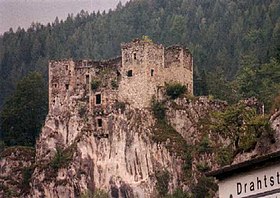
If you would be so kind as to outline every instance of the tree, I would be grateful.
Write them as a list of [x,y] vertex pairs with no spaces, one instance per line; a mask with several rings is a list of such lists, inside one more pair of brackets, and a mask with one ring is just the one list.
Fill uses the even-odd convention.
[[258,98],[262,102],[264,103],[266,112],[270,110],[274,99],[279,93],[280,85],[280,64],[276,59],[272,59],[269,63],[261,65],[257,67],[250,64],[243,67],[240,71],[237,77],[238,91],[243,98],[254,97]]
[[235,93],[234,87],[232,83],[226,79],[224,72],[222,69],[221,69],[214,72],[208,72],[206,78],[207,82],[208,94],[212,95],[216,98],[219,99],[224,100],[230,103],[234,103],[239,100],[239,95]]
[[37,72],[32,72],[21,80],[19,82],[14,93],[7,101],[4,105],[0,116],[2,132],[2,137],[4,141],[7,146],[19,145],[28,146],[34,146],[36,138],[39,134],[44,120],[47,112],[47,90],[45,85],[41,74]]
[[196,73],[198,72],[194,72],[194,92],[196,96],[204,96],[208,95],[208,94],[207,77],[204,69],[199,76]]

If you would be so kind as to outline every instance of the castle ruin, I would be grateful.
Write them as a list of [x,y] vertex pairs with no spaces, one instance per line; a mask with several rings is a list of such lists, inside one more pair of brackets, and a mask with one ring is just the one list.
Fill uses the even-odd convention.
[[[165,48],[161,45],[158,45],[148,41],[136,39],[133,42],[127,43],[121,45],[121,52],[122,56],[108,61],[100,61],[84,60],[76,61],[72,60],[50,61],[49,64],[49,115],[59,115],[60,110],[71,102],[71,106],[75,101],[79,100],[76,105],[81,105],[81,114],[84,111],[95,112],[96,115],[106,115],[111,111],[112,105],[118,102],[126,103],[136,108],[145,108],[150,107],[151,99],[154,97],[159,98],[166,83],[176,82],[185,85],[189,93],[193,95],[193,61],[192,56],[189,50],[182,47],[176,46]],[[97,117],[97,126],[102,127],[102,119]]]

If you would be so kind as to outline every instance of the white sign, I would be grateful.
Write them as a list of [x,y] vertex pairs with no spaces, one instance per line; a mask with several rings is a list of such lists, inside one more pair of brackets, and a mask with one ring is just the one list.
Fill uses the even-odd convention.
[[228,178],[219,182],[219,197],[222,198],[280,198],[280,165],[272,165],[274,166],[267,167],[260,169],[239,174]]

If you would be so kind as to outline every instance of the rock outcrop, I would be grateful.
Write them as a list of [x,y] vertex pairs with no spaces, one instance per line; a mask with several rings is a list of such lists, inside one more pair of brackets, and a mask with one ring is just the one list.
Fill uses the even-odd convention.
[[[84,193],[88,190],[102,189],[109,192],[112,197],[128,197],[125,195],[134,194],[134,197],[149,197],[153,194],[156,196],[155,192],[156,180],[155,174],[159,171],[166,170],[172,176],[169,182],[170,190],[177,188],[182,180],[182,171],[181,167],[183,163],[182,159],[174,153],[170,153],[163,143],[162,144],[154,142],[152,138],[156,121],[150,110],[143,110],[133,109],[126,105],[125,110],[115,109],[108,115],[108,130],[104,131],[95,128],[90,124],[95,122],[94,118],[85,114],[84,117],[80,117],[77,110],[69,112],[69,108],[65,109],[66,112],[56,117],[47,117],[46,122],[36,148],[36,161],[42,163],[42,168],[36,168],[33,178],[32,187],[32,196],[35,197],[45,196],[50,197],[76,197]],[[62,150],[63,155],[67,155],[67,152],[74,152],[70,154],[72,158],[67,166],[59,167],[54,175],[51,170],[52,163],[57,155],[58,149]],[[199,117],[199,113],[192,116]],[[70,148],[71,146],[72,151],[65,151]]]
[[[31,196],[36,197],[44,196],[49,197],[77,197],[89,190],[94,192],[97,189],[101,189],[107,192],[113,197],[148,197],[157,196],[156,182],[156,174],[166,170],[170,176],[168,185],[170,191],[183,186],[183,176],[182,167],[184,163],[182,156],[174,151],[169,149],[168,141],[162,142],[155,141],[153,137],[156,132],[156,121],[150,109],[138,110],[126,105],[123,109],[114,108],[107,116],[107,130],[103,130],[93,125],[96,119],[87,112],[81,117],[79,113],[78,106],[73,106],[65,108],[62,113],[57,116],[48,116],[46,122],[36,146],[36,161],[42,165],[35,169],[33,176]],[[167,120],[170,120],[171,125],[178,131],[177,135],[183,139],[190,141],[198,134],[196,124],[201,116],[205,115],[208,111],[223,108],[226,104],[223,102],[214,102],[210,101],[206,98],[201,98],[193,102],[184,98],[167,104]],[[61,158],[70,156],[70,160],[65,160],[65,164],[61,164],[54,172],[53,167],[59,151],[62,155]]]
[[0,155],[0,197],[22,197],[26,196],[29,192],[29,184],[32,173],[34,168],[35,156],[35,150],[31,148],[25,147],[10,147],[3,151]]
[[[95,116],[87,111],[82,114],[79,110],[80,106],[75,105],[63,108],[60,114],[48,116],[36,146],[36,157],[34,162],[34,151],[19,148],[5,151],[0,160],[1,173],[2,195],[8,194],[12,197],[66,197],[82,197],[97,192],[108,194],[112,197],[159,197],[162,185],[159,179],[165,179],[168,187],[164,190],[171,192],[178,188],[183,188],[189,191],[193,189],[192,185],[199,181],[202,169],[207,165],[212,169],[220,167],[216,162],[215,154],[210,152],[200,152],[193,157],[190,170],[191,175],[187,176],[185,168],[186,160],[181,151],[186,144],[195,147],[200,147],[203,134],[200,130],[200,120],[205,116],[209,116],[210,111],[224,110],[227,106],[226,102],[211,100],[205,97],[201,97],[192,100],[185,98],[165,101],[166,114],[165,127],[170,127],[173,132],[169,134],[161,134],[159,124],[151,109],[135,109],[126,104],[113,104],[105,119],[106,130],[96,126]],[[273,114],[270,120],[275,132],[276,143],[271,145],[270,151],[277,149],[280,112]],[[30,181],[31,186],[30,191],[22,189],[23,177],[23,169],[31,171],[35,168]],[[238,154],[236,160],[245,160],[259,154],[256,148],[250,152]],[[14,189],[10,193],[6,189]],[[211,130],[208,136],[211,140]],[[11,174],[13,179],[9,180]]]

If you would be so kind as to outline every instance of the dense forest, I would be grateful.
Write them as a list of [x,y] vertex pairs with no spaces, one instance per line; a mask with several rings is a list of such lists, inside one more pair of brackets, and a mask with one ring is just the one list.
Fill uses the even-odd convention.
[[[43,75],[34,79],[39,81],[43,78],[46,85],[47,79],[47,70],[48,60],[53,59],[72,58],[77,59],[88,58],[97,60],[111,58],[120,55],[120,43],[130,41],[134,38],[148,36],[156,43],[162,43],[166,46],[180,44],[189,48],[194,55],[195,77],[195,95],[211,95],[215,98],[226,100],[231,104],[240,99],[253,96],[264,102],[266,111],[271,111],[271,107],[277,107],[280,102],[279,92],[280,82],[280,0],[161,0],[134,0],[123,5],[119,3],[116,9],[105,12],[89,13],[82,11],[76,16],[70,15],[63,22],[57,18],[54,22],[47,25],[33,24],[26,30],[19,28],[15,31],[11,29],[0,37],[0,103],[2,131],[12,127],[4,122],[15,115],[14,105],[10,105],[16,98],[22,84],[29,86],[22,78],[32,78],[33,73],[27,76],[31,72],[37,71]],[[34,92],[41,94],[34,85]],[[46,102],[41,101],[36,104],[45,104],[47,109]],[[44,116],[40,116],[39,122],[42,122]],[[41,111],[45,116],[47,110]],[[45,94],[48,86],[44,86]]]

